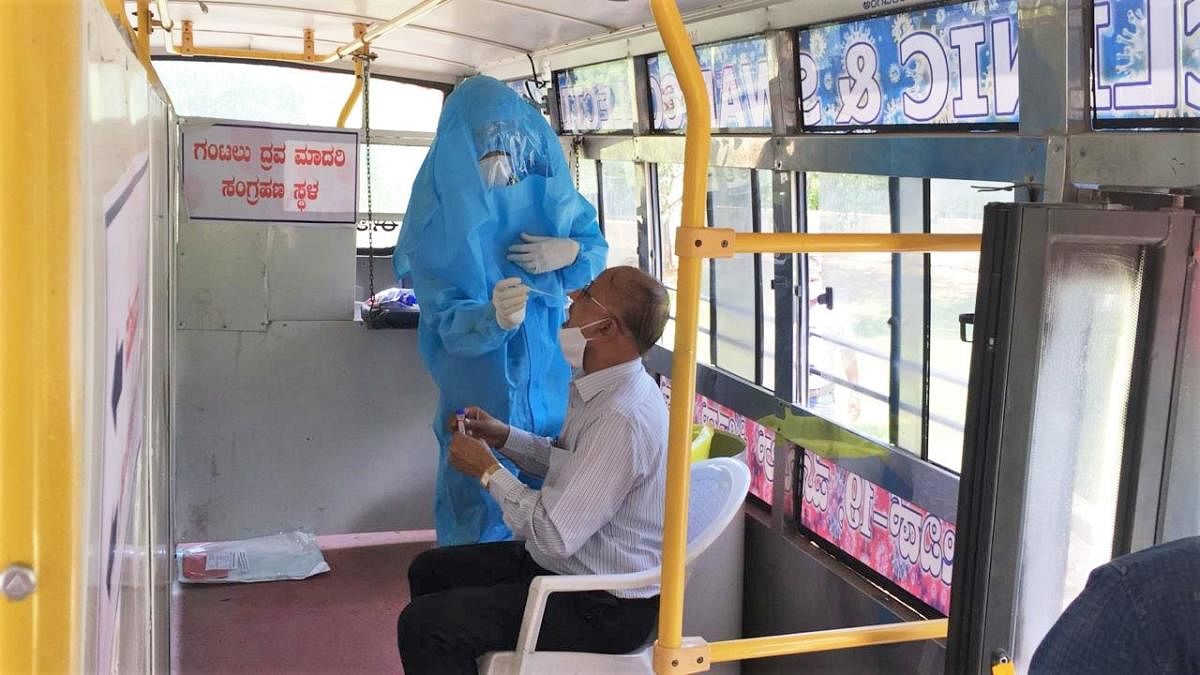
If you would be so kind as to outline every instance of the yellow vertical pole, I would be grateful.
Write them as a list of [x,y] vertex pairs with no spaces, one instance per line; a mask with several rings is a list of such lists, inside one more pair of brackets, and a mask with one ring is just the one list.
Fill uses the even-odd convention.
[[[354,88],[350,89],[350,94],[342,108],[342,114],[337,115],[337,126],[344,127],[350,116],[350,109],[354,108],[354,103],[358,102],[359,97],[362,93],[362,61],[354,58]],[[354,23],[354,40],[361,40],[362,36],[367,34],[367,24]],[[355,54],[367,55],[371,53],[371,44],[365,44]]]
[[0,673],[54,673],[80,670],[78,591],[82,578],[78,510],[82,384],[74,307],[80,303],[80,136],[82,0],[43,0],[39,2],[0,2],[0,101],[8,102],[0,111],[0,271],[0,576],[18,565],[31,569],[37,578],[33,593],[16,602],[0,596]]
[[[364,87],[363,76],[364,71],[362,59],[355,59],[354,63],[355,81],[351,92],[340,113],[337,124],[340,129],[345,127],[352,109],[359,98]],[[361,39],[368,29],[368,25],[364,23],[353,23],[355,39]],[[369,54],[370,45],[366,43],[356,54],[365,55]]]
[[135,37],[135,52],[138,58],[146,68],[150,71],[150,48],[149,41],[152,30],[150,10],[150,0],[137,0],[137,29]]
[[353,107],[359,98],[363,87],[363,65],[361,61],[355,60],[354,64],[355,82],[349,95],[347,100],[344,104],[337,121],[337,127],[341,128],[345,127]]
[[[695,384],[696,346],[702,259],[694,256],[680,256],[678,268],[675,346],[673,360],[666,493],[664,516],[662,579],[657,649],[677,650],[682,644],[683,611],[689,481],[690,433]],[[650,0],[655,20],[684,95],[687,115],[682,213],[680,238],[687,236],[688,231],[705,227],[705,204],[711,131],[709,99],[694,49],[688,37],[675,0]]]

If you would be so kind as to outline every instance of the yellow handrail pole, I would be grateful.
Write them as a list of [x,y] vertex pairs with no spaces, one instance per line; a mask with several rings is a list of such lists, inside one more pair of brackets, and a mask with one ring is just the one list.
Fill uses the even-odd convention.
[[361,61],[355,61],[354,67],[355,77],[355,82],[347,100],[344,105],[339,115],[337,125],[340,129],[345,127],[349,116],[354,106],[361,94],[363,86],[362,80],[363,72],[363,67]]
[[867,646],[946,638],[948,627],[948,619],[929,620],[906,622],[766,637],[733,640],[709,643],[710,661],[717,663],[795,654],[846,649]]
[[[701,257],[680,256],[678,268],[675,347],[673,361],[663,540],[662,579],[656,659],[682,646],[683,611],[685,575],[691,418],[695,386],[696,341],[698,326]],[[702,230],[705,226],[705,200],[711,136],[709,99],[694,49],[688,37],[675,0],[649,0],[655,21],[684,95],[687,115],[681,231]]]
[[[81,305],[81,133],[83,6],[82,0],[44,0],[40,2],[0,2],[0,101],[13,102],[0,115],[0,211],[5,217],[0,229],[0,575],[28,567],[36,577],[33,593],[16,602],[0,596],[0,673],[55,673],[84,671],[80,650],[83,550],[79,527],[82,398],[80,327],[68,309]],[[29,55],[37,54],[37,67],[30,67]]]
[[880,233],[876,234],[844,234],[836,233],[818,234],[796,233],[739,233],[734,234],[732,249],[736,253],[844,253],[867,252],[907,253],[940,252],[977,252],[981,249],[981,235],[921,234]]
[[[363,75],[364,71],[363,64],[361,60],[356,59],[354,63],[355,81],[350,94],[340,113],[337,124],[338,128],[344,128],[346,124],[351,111],[360,96],[363,89]],[[355,32],[356,38],[361,38],[367,29],[367,24],[357,22],[353,24]],[[365,43],[359,53],[362,54],[369,52],[369,45]]]

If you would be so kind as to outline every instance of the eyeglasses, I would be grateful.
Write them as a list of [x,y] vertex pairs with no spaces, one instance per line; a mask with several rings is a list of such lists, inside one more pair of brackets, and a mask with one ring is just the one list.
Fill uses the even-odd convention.
[[[591,287],[595,282],[594,280],[586,285],[575,294],[579,298],[586,298],[590,300],[603,310],[605,311],[609,318],[619,325],[621,324],[620,319],[591,293]],[[571,298],[572,304],[579,300],[576,298]],[[571,307],[569,303],[568,308]]]

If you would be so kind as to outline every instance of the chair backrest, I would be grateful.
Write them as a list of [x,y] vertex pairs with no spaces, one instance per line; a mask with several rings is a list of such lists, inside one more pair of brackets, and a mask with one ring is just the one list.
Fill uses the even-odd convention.
[[691,565],[720,535],[740,511],[750,486],[750,473],[746,463],[734,458],[722,457],[691,464],[688,524],[687,565]]

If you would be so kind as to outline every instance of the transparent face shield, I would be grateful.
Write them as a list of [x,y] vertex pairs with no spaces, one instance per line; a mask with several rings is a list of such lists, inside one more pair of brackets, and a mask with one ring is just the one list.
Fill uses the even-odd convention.
[[502,187],[514,185],[519,181],[514,172],[511,157],[504,151],[492,151],[485,154],[479,161],[480,172],[484,185],[488,187]]
[[522,130],[516,122],[493,121],[476,128],[473,133],[475,143],[480,153],[479,168],[484,185],[488,187],[503,187],[517,184],[526,177],[532,175],[548,176],[548,168],[545,156],[532,136]]

